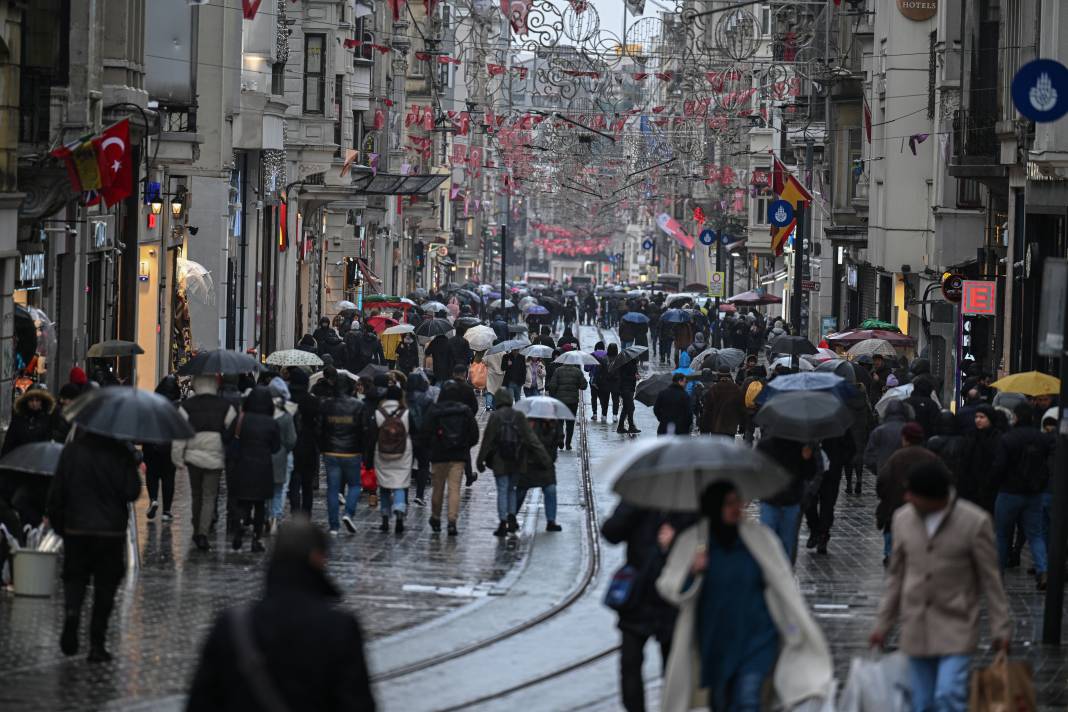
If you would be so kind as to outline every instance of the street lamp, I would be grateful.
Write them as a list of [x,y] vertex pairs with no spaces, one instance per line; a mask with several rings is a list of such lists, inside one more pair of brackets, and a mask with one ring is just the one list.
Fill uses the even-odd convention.
[[172,217],[175,219],[179,219],[182,215],[185,208],[185,196],[187,191],[184,186],[179,186],[174,196],[172,197],[170,205]]
[[149,208],[152,215],[157,216],[161,214],[163,207],[163,203],[162,198],[157,195],[149,202]]

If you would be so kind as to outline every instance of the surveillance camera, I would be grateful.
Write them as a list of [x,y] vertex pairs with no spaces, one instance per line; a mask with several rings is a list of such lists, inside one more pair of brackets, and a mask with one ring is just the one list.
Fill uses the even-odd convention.
[[902,274],[909,274],[911,271],[911,266],[907,264],[903,264],[902,266],[901,264],[901,270],[900,270]]
[[124,242],[120,240],[116,240],[116,244],[119,250],[125,250],[127,246]]
[[199,226],[189,226],[187,229],[190,234],[194,236],[198,234],[199,230]]

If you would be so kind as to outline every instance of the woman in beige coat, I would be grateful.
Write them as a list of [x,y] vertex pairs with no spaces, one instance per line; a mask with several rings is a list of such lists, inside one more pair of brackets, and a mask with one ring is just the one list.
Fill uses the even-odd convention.
[[[788,709],[808,699],[823,697],[831,690],[833,667],[828,645],[797,588],[791,567],[777,535],[760,523],[744,520],[744,504],[731,484],[719,482],[708,487],[701,499],[702,521],[677,536],[656,587],[663,599],[679,608],[664,684],[661,709],[665,712],[682,712],[696,708],[710,708],[716,712],[736,712],[776,708]],[[752,595],[762,589],[764,599]],[[769,698],[766,682],[771,681]]]

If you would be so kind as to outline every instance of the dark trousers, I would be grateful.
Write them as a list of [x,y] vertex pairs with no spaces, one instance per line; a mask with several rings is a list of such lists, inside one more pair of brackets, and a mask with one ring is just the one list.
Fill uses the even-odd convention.
[[416,498],[423,499],[427,487],[430,483],[430,465],[428,456],[423,452],[417,449],[414,453],[414,461],[416,466],[413,470],[413,480],[416,486]]
[[90,643],[94,646],[105,645],[109,618],[113,608],[115,594],[125,572],[125,533],[114,536],[83,536],[69,535],[64,538],[64,560],[62,577],[64,582],[65,610],[68,618],[79,619],[89,583],[91,578],[93,585],[93,604],[90,626]]
[[634,391],[629,389],[624,389],[620,394],[622,402],[622,407],[619,418],[619,426],[616,430],[622,430],[626,427],[624,423],[629,420],[629,425],[630,429],[637,429],[634,420],[634,414],[635,410],[634,401]]
[[160,487],[162,484],[162,504],[163,512],[170,513],[175,491],[175,469],[174,465],[166,466],[155,465],[146,467],[146,484],[150,501],[157,501]]
[[251,515],[253,519],[253,533],[255,538],[261,538],[266,518],[266,500],[240,500],[237,504],[239,511],[241,520],[245,520]]
[[[565,420],[563,423],[564,436],[567,447],[572,444],[575,427],[575,420]],[[578,405],[577,403],[573,404],[565,404],[577,418],[577,411]]]
[[648,630],[637,631],[629,628],[621,628],[622,638],[620,657],[620,680],[623,704],[626,712],[644,712],[646,708],[642,670],[644,659],[644,647],[649,638],[655,636],[660,646],[662,659],[662,666],[666,668],[666,663],[669,657],[672,631],[665,627],[655,632]]
[[289,490],[289,497],[292,512],[302,511],[310,515],[312,510],[315,485],[318,478],[318,461],[314,465],[307,467],[299,467],[295,466],[291,474]]
[[811,533],[824,537],[829,537],[834,520],[834,511],[839,492],[843,469],[843,463],[832,462],[827,472],[823,474],[817,496],[805,511],[805,518]]
[[[596,400],[600,402],[602,415],[607,416],[608,411],[609,399],[611,399],[612,409],[613,416],[618,414],[620,406],[620,398],[619,393],[606,389],[600,389],[595,391],[596,396]],[[596,401],[593,408],[596,412]]]

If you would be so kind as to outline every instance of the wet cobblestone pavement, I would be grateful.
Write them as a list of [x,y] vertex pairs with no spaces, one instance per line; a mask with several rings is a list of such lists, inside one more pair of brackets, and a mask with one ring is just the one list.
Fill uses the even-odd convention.
[[[142,571],[124,584],[112,621],[110,644],[116,655],[115,663],[90,667],[81,656],[66,660],[57,649],[62,597],[47,600],[23,599],[0,593],[0,710],[178,710],[204,635],[217,611],[260,594],[264,556],[230,552],[220,534],[210,555],[190,551],[186,483],[179,482],[173,524],[144,522],[145,498],[138,502]],[[404,536],[378,532],[378,515],[361,502],[355,536],[341,536],[329,566],[346,593],[344,604],[357,612],[370,639],[372,667],[404,655],[419,659],[424,642],[439,623],[464,617],[492,629],[493,602],[511,602],[519,617],[536,605],[538,582],[520,576],[531,555],[557,556],[555,547],[581,549],[579,533],[570,523],[560,535],[534,534],[530,525],[516,550],[510,550],[489,534],[496,524],[495,491],[488,471],[463,496],[460,538],[431,535],[424,508],[412,507]],[[840,680],[844,681],[851,657],[866,654],[866,641],[882,591],[881,536],[872,523],[875,504],[873,478],[867,475],[863,495],[841,495],[828,556],[802,550],[796,567],[799,583],[831,643]],[[1042,595],[1036,592],[1025,563],[1007,576],[1014,625],[1013,655],[1033,665],[1041,709],[1068,709],[1068,653],[1033,644],[1040,636]],[[618,710],[616,655],[612,655],[574,671],[470,709]],[[613,455],[631,440],[603,422],[587,424],[590,466],[599,516],[606,516],[616,504],[608,481],[600,475]],[[594,624],[594,642],[602,647],[617,643],[618,633],[599,601],[607,578],[621,562],[622,548],[605,545],[597,582],[585,596],[577,613]],[[446,705],[431,698],[404,694],[405,683],[415,690],[441,683],[417,677],[400,680],[400,693],[389,694],[387,682],[378,688],[385,710],[439,710]],[[561,517],[582,520],[577,456],[562,452],[559,465]],[[578,627],[531,656],[552,657],[589,642],[590,632]],[[651,706],[659,696],[659,664],[650,646],[645,669]],[[500,676],[529,674],[538,661],[500,661]],[[656,436],[651,409],[638,405],[637,419],[643,438]],[[472,682],[492,672],[471,662],[461,669]],[[596,330],[584,326],[579,337],[588,349],[596,338]],[[561,566],[580,568],[578,553],[560,556]],[[320,497],[314,517],[326,521]],[[454,675],[447,684],[464,685]]]

